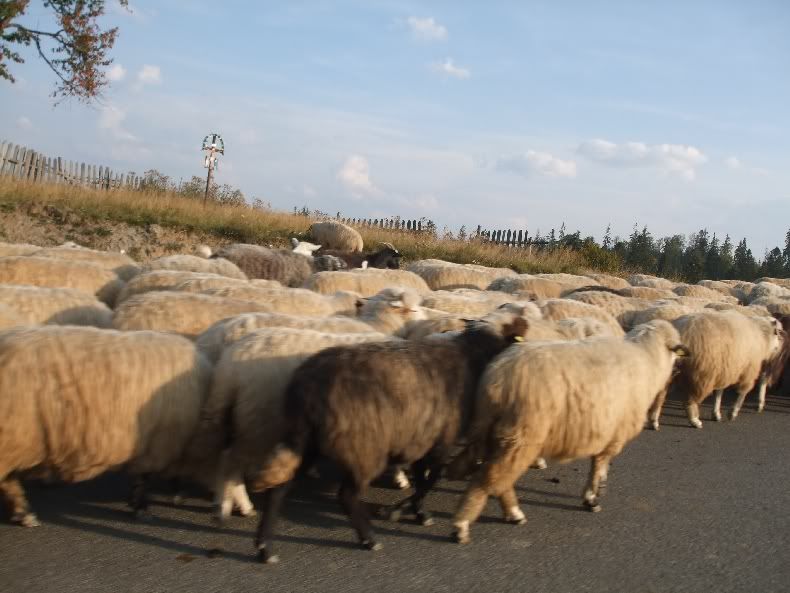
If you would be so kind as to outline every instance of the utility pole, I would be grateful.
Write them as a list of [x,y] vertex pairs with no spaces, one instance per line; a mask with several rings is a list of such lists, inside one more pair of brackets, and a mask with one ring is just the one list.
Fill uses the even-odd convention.
[[206,206],[208,194],[213,177],[214,170],[218,168],[218,154],[224,154],[224,142],[219,134],[215,133],[211,133],[204,138],[202,146],[202,150],[207,152],[204,161],[204,167],[208,169],[205,193],[204,196],[204,206]]

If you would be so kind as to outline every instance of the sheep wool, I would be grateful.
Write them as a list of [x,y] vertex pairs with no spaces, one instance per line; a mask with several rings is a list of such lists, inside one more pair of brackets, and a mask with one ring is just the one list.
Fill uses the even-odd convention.
[[276,280],[285,286],[298,287],[313,273],[313,258],[294,251],[283,249],[273,249],[257,245],[237,243],[220,248],[211,258],[224,258],[239,267],[249,278],[258,279]]
[[471,264],[458,264],[441,260],[429,259],[414,262],[408,266],[407,270],[414,273],[423,278],[430,290],[448,290],[456,288],[471,288],[483,290],[499,277],[516,276],[515,272],[506,268],[492,268]]
[[87,262],[115,272],[126,283],[140,272],[140,267],[132,258],[119,252],[108,252],[81,247],[75,248],[61,246],[53,248],[42,249],[35,254],[36,256]]
[[142,273],[131,279],[120,292],[116,305],[135,295],[151,291],[181,290],[187,292],[194,292],[210,287],[226,286],[230,283],[246,283],[246,281],[227,277],[217,274],[175,270],[156,270]]
[[246,275],[234,264],[226,259],[219,257],[214,257],[207,259],[198,256],[185,254],[178,254],[176,255],[166,256],[149,261],[141,266],[141,273],[149,272],[155,270],[171,270],[204,273],[213,273],[232,278],[247,279]]
[[19,320],[26,324],[86,325],[101,328],[111,328],[113,312],[108,306],[86,293],[73,289],[15,285],[0,285],[0,303],[14,312]]
[[28,506],[18,477],[44,467],[66,482],[87,480],[107,470],[124,465],[133,474],[167,471],[175,467],[198,423],[201,406],[207,395],[212,367],[189,341],[177,336],[148,332],[127,333],[83,327],[47,326],[31,328],[14,328],[0,332],[0,409],[4,422],[0,435],[0,490],[9,504],[12,521],[29,526],[37,523]]
[[92,263],[34,256],[12,256],[0,258],[0,283],[58,288],[70,288],[94,295],[100,300],[112,307],[124,284],[115,273]]
[[0,242],[0,257],[19,256],[24,256],[31,255],[43,248],[36,245],[20,243],[10,243]]
[[411,272],[404,270],[374,269],[358,269],[347,271],[318,272],[310,276],[305,282],[303,287],[325,295],[343,291],[354,292],[364,297],[372,296],[384,289],[391,287],[397,287],[410,288],[422,294],[430,293],[430,289],[421,277]]

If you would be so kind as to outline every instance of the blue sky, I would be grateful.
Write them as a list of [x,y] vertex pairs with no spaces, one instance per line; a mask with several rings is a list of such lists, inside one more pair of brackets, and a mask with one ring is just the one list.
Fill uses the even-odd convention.
[[[26,65],[13,67],[18,84],[0,83],[0,136],[51,154],[138,172],[154,167],[176,179],[205,174],[199,145],[207,132],[220,132],[227,147],[216,178],[284,210],[303,205],[353,217],[426,216],[447,227],[525,228],[543,233],[562,224],[600,239],[609,222],[615,234],[627,236],[635,222],[659,236],[702,229],[746,239],[756,255],[783,242],[790,220],[790,4],[783,0],[663,2],[515,2],[296,1],[259,3],[136,0],[130,14],[112,5],[105,20],[120,27],[110,88],[101,104],[89,108],[74,102],[51,106],[52,75],[29,52]],[[45,11],[34,0],[27,21],[46,25]]]

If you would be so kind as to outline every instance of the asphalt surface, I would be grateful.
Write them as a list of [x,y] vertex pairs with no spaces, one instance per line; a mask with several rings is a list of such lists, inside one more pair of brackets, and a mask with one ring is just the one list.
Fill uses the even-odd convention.
[[[432,527],[420,527],[407,517],[399,523],[376,521],[375,528],[384,549],[375,553],[356,548],[355,536],[334,498],[335,485],[323,480],[307,480],[290,493],[276,539],[281,562],[275,566],[256,563],[252,541],[256,520],[234,516],[222,530],[211,525],[209,500],[198,493],[176,508],[163,488],[155,492],[152,523],[134,522],[127,511],[128,478],[114,473],[87,483],[50,487],[29,483],[29,498],[43,525],[30,530],[0,522],[0,592],[235,592],[246,591],[425,592],[508,591],[551,592],[624,591],[632,592],[707,591],[790,591],[790,399],[770,396],[765,414],[755,414],[753,396],[735,423],[706,421],[703,430],[688,428],[679,402],[667,402],[661,432],[644,431],[613,463],[601,513],[594,514],[580,509],[588,461],[530,471],[519,483],[519,495],[529,523],[514,527],[501,522],[498,504],[493,499],[472,531],[473,543],[463,546],[449,542],[450,518],[465,484],[442,481],[426,503],[437,519]],[[367,498],[372,502],[393,501],[401,494],[388,488],[375,488]],[[709,416],[710,404],[703,406],[703,421]],[[221,548],[219,557],[207,552]]]

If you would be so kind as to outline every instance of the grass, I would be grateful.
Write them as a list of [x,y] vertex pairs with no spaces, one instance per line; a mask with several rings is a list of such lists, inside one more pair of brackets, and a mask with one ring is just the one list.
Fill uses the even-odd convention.
[[[140,225],[156,224],[185,231],[200,232],[216,237],[221,242],[240,242],[286,246],[290,238],[308,239],[308,229],[313,220],[305,216],[273,210],[264,210],[208,203],[170,193],[159,194],[128,190],[99,190],[75,186],[33,183],[0,177],[0,213],[36,205],[68,209],[85,218],[99,223],[106,222]],[[380,242],[391,242],[402,252],[406,261],[431,258],[461,263],[472,263],[494,267],[506,267],[521,273],[559,272],[578,273],[592,268],[582,253],[566,249],[530,253],[526,250],[496,245],[475,240],[444,239],[425,234],[416,234],[389,229],[357,227],[368,247],[373,247]]]

